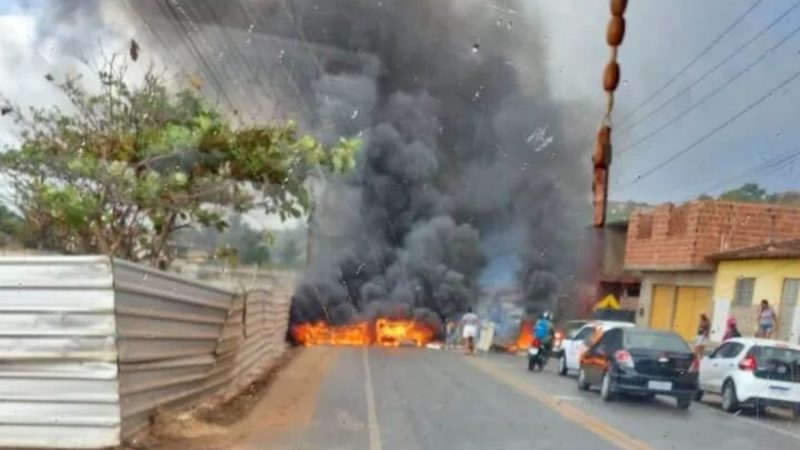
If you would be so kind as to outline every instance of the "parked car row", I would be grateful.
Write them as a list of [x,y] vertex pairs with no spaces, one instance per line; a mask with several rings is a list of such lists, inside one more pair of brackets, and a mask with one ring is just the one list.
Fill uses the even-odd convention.
[[555,343],[554,352],[558,359],[558,374],[577,373],[577,384],[580,391],[595,386],[599,387],[601,399],[608,401],[620,395],[633,395],[648,398],[658,395],[674,397],[679,408],[686,409],[690,407],[692,400],[700,400],[705,393],[721,394],[723,410],[734,412],[746,407],[762,410],[768,407],[781,407],[791,409],[795,418],[800,418],[800,346],[780,341],[751,338],[735,338],[727,341],[697,362],[690,346],[676,332],[639,328],[628,322],[592,321],[578,324],[566,324],[564,337]]

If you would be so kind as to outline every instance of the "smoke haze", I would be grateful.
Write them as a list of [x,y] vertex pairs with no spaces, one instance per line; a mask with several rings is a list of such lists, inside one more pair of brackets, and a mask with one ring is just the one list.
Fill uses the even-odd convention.
[[[565,288],[576,268],[581,227],[588,222],[588,142],[597,117],[585,104],[552,99],[538,9],[519,2],[400,0],[284,0],[199,1],[153,0],[121,3],[80,2],[72,8],[54,8],[39,20],[60,24],[56,30],[112,20],[125,22],[121,30],[134,30],[145,55],[174,73],[201,77],[204,91],[240,121],[293,118],[328,144],[344,135],[361,136],[363,143],[356,170],[348,176],[314,183],[316,205],[310,220],[312,245],[310,265],[292,301],[292,321],[300,322],[325,319],[335,323],[378,316],[413,316],[433,321],[460,313],[479,302],[480,282],[514,279],[526,293],[526,308],[532,312],[555,307],[556,294]],[[97,35],[74,33],[70,47],[91,46]],[[133,37],[118,35],[118,43]]]

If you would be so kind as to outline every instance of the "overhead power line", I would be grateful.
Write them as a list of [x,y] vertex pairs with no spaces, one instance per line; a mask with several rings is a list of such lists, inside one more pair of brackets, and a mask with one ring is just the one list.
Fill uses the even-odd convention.
[[743,116],[748,112],[765,101],[775,93],[782,89],[800,77],[800,69],[789,77],[777,85],[772,88],[766,93],[726,120],[706,133],[698,139],[636,177],[628,183],[622,186],[623,189],[635,184],[650,175],[656,172],[668,164],[674,161],[690,151],[718,132],[727,127]]
[[[771,158],[732,176],[705,186],[698,192],[712,192],[720,188],[734,185],[745,180],[752,179],[753,181],[760,180],[787,167],[786,164],[793,162],[800,157],[800,146],[796,146],[786,151],[782,152]],[[763,174],[754,179],[750,177],[760,172],[764,172]],[[685,197],[683,201],[691,200],[695,195]]]
[[627,132],[661,111],[717,70],[757,40],[800,6],[800,0],[791,6],[765,27],[761,29],[749,39],[740,45],[714,66],[693,81],[677,92],[649,113],[630,124],[617,130],[617,134]]
[[729,78],[723,83],[713,90],[708,93],[697,101],[675,115],[672,119],[619,150],[617,154],[622,155],[684,118],[688,113],[707,101],[712,97],[721,91],[761,62],[779,47],[786,43],[800,31],[800,26],[798,26],[782,39],[768,49],[757,58],[741,70]]
[[669,80],[636,106],[628,115],[619,121],[620,124],[625,122],[635,115],[641,108],[666,89],[677,79],[696,63],[704,56],[729,33],[764,0],[757,0],[735,20],[719,34],[687,64],[674,75]]

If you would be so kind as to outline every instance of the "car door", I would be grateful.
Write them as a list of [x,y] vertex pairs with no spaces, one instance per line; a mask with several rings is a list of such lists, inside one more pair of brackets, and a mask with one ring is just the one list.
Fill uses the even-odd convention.
[[723,383],[726,378],[732,371],[739,370],[738,365],[741,356],[745,349],[745,345],[739,342],[731,342],[729,346],[721,353],[719,358],[717,358],[717,365],[715,373],[715,378],[712,385],[710,386],[713,392],[721,392]]
[[578,331],[572,339],[565,341],[564,348],[564,352],[566,359],[568,370],[577,370],[579,366],[580,355],[590,344],[596,330],[593,324],[587,324]]
[[735,368],[736,356],[739,355],[744,347],[741,343],[735,342],[726,342],[709,355],[704,357],[700,364],[699,383],[702,389],[708,391],[717,393],[721,392],[722,382],[727,373]]

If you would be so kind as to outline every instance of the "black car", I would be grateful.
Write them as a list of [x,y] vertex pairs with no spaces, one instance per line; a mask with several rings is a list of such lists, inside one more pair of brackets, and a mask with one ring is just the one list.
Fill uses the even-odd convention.
[[694,355],[685,341],[675,332],[630,327],[632,328],[617,328],[607,331],[600,340],[589,348],[581,357],[578,384],[579,389],[586,390],[592,385],[600,385],[603,400],[609,401],[619,394],[630,394],[651,398],[658,394],[675,397],[679,408],[688,409],[698,389],[698,374],[693,364]]

